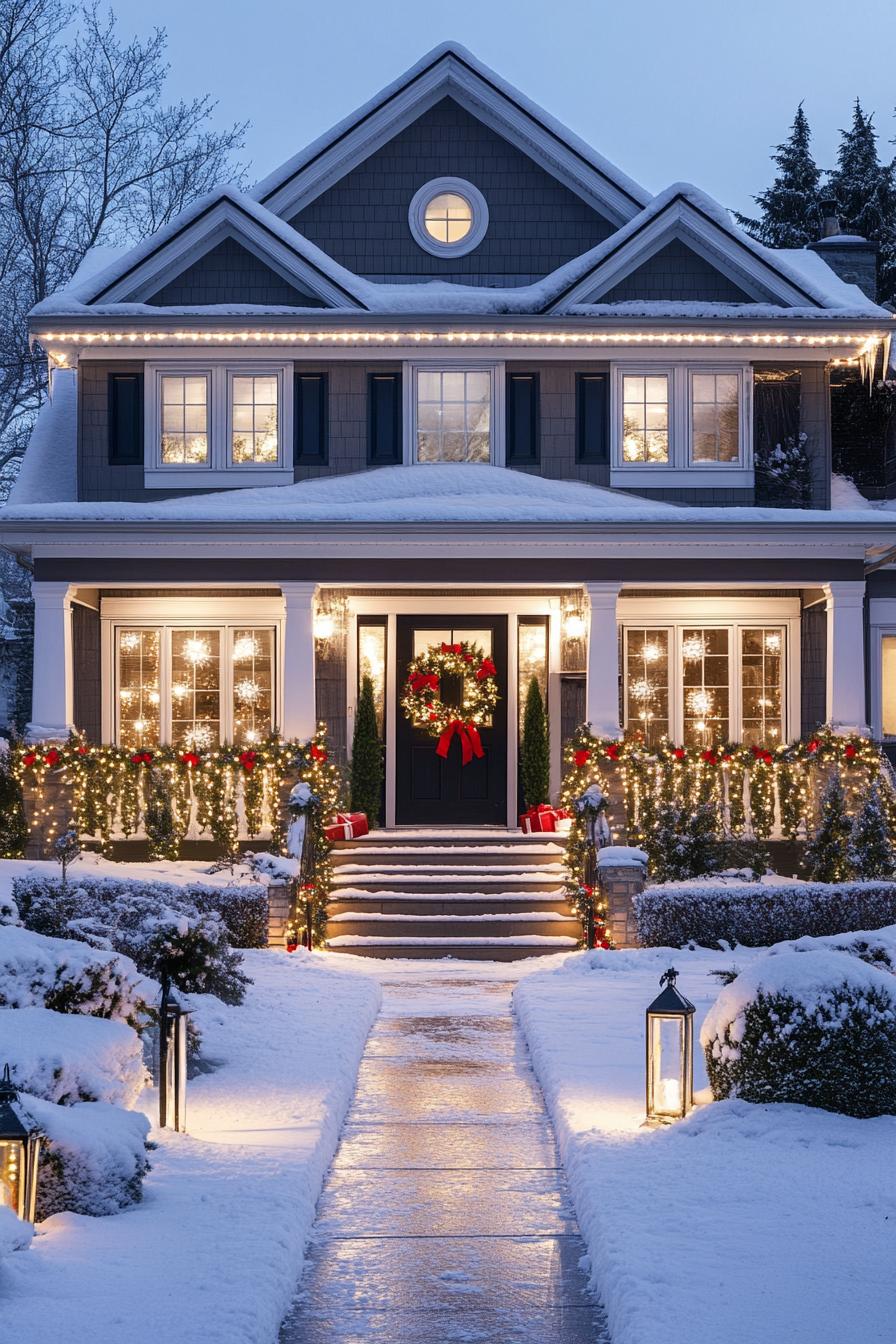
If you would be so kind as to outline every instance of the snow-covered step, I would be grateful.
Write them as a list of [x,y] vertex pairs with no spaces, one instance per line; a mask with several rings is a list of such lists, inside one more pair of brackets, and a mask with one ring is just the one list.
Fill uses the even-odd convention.
[[516,938],[529,935],[552,936],[564,935],[577,939],[580,932],[580,922],[569,915],[554,911],[543,912],[517,911],[512,913],[488,912],[473,915],[443,914],[429,915],[383,914],[376,912],[348,911],[331,917],[328,923],[330,942],[345,935],[374,936],[385,938],[402,938],[410,935],[438,940],[464,938]]
[[562,891],[564,884],[560,874],[542,874],[540,870],[483,872],[479,870],[456,870],[447,865],[441,870],[412,869],[368,870],[362,873],[343,874],[338,870],[333,873],[331,889],[334,893],[343,893],[348,890],[385,891],[421,891],[468,892],[472,894],[518,890],[535,893]]
[[332,865],[340,869],[351,866],[378,865],[401,865],[424,862],[431,863],[450,860],[453,866],[486,863],[492,866],[547,865],[563,865],[564,851],[560,845],[533,844],[525,846],[513,845],[448,846],[442,845],[376,845],[355,846],[355,842],[346,842],[343,847],[335,848],[332,853]]
[[523,935],[511,938],[501,937],[457,938],[397,937],[391,938],[355,935],[341,935],[327,941],[331,949],[357,955],[385,958],[419,958],[440,959],[451,957],[460,960],[486,960],[507,961],[574,950],[578,940],[570,936]]
[[522,891],[472,894],[468,892],[375,892],[356,890],[334,892],[328,905],[328,911],[331,916],[356,910],[386,914],[430,915],[437,914],[477,914],[493,912],[511,914],[528,910],[538,913],[553,911],[570,914],[566,893],[533,893]]

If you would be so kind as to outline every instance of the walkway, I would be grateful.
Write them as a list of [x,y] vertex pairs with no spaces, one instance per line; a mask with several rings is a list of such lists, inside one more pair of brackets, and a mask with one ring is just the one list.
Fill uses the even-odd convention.
[[308,1267],[296,1302],[282,1329],[280,1344],[607,1344],[598,1309],[589,1298],[580,1259],[585,1254],[541,1095],[510,1011],[511,988],[526,965],[388,961],[363,964],[384,985],[383,1009],[370,1036],[339,1149],[319,1203]]

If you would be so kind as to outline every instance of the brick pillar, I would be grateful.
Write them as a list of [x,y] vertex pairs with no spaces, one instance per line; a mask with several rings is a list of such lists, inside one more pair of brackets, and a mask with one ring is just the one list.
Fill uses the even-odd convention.
[[618,862],[599,862],[597,877],[598,885],[607,907],[606,918],[610,936],[617,947],[630,947],[639,945],[633,903],[633,898],[644,889],[646,873],[644,864],[632,858],[628,860],[622,859]]
[[72,819],[71,811],[72,803],[70,786],[63,782],[62,771],[48,770],[44,777],[41,798],[31,773],[27,773],[23,781],[23,803],[29,834],[25,849],[25,859],[42,860],[55,858],[53,843],[68,827]]
[[268,900],[268,947],[282,948],[285,944],[285,932],[290,912],[292,900],[292,885],[288,883],[270,883],[267,888]]

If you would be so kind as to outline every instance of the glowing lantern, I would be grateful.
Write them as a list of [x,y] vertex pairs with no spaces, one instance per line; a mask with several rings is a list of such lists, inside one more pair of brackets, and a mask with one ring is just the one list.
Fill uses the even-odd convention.
[[0,1206],[10,1207],[22,1220],[33,1222],[35,1217],[39,1155],[42,1133],[18,1099],[18,1093],[11,1081],[8,1063],[0,1081]]
[[693,1106],[693,1023],[695,1008],[676,988],[677,971],[671,967],[660,977],[661,993],[646,1010],[646,1102],[648,1123],[667,1123],[685,1116]]

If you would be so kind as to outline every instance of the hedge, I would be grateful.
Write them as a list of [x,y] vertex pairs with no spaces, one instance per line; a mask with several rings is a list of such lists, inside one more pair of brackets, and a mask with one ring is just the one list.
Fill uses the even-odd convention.
[[854,882],[837,884],[801,883],[782,885],[747,883],[737,885],[703,884],[648,887],[633,899],[640,941],[643,945],[678,947],[691,942],[712,947],[722,941],[732,945],[765,946],[785,940],[877,929],[896,922],[896,883],[876,882]]

